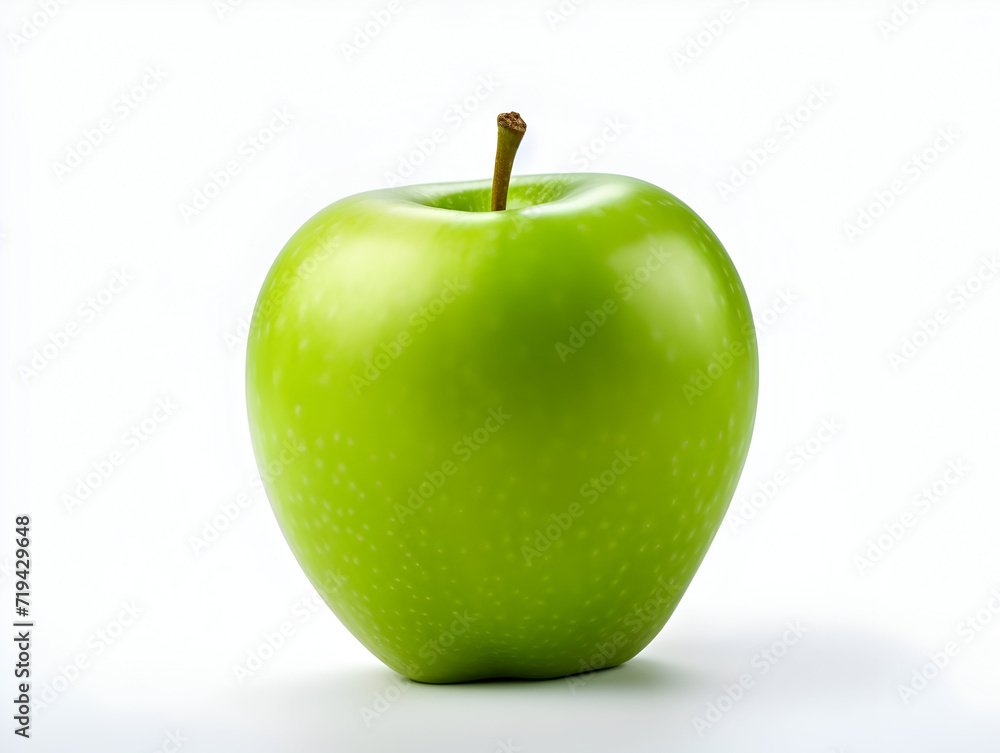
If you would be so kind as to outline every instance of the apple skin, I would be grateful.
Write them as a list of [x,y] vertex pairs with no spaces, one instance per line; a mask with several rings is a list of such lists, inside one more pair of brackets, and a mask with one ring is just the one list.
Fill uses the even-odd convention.
[[312,217],[285,245],[264,282],[251,323],[247,353],[247,403],[253,446],[266,491],[284,536],[307,576],[342,623],[382,662],[410,679],[437,684],[498,677],[552,678],[620,664],[635,656],[663,627],[693,577],[728,509],[749,448],[757,402],[758,356],[750,308],[738,274],[718,238],[688,206],[654,185],[629,177],[601,174],[523,176],[512,180],[507,211],[488,212],[489,180],[371,191],[332,204]]

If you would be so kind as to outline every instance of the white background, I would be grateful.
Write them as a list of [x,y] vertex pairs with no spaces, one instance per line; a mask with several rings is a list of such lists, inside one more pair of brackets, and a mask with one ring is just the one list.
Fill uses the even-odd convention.
[[[1000,586],[998,456],[1000,275],[987,271],[997,257],[1000,8],[992,1],[906,2],[901,16],[890,2],[647,2],[403,1],[393,3],[246,0],[227,13],[211,0],[147,3],[4,1],[2,11],[2,235],[3,622],[13,621],[12,518],[31,513],[34,697],[47,699],[23,748],[41,751],[125,751],[182,750],[731,751],[986,751],[1000,747],[1000,615],[990,593]],[[733,507],[690,590],[659,638],[626,667],[591,676],[574,695],[565,681],[426,687],[401,680],[365,651],[323,606],[297,566],[253,477],[243,389],[243,330],[264,275],[283,243],[314,211],[346,195],[382,186],[409,163],[408,184],[486,177],[492,170],[496,113],[514,108],[529,122],[515,172],[594,171],[633,175],[660,185],[689,203],[722,238],[742,277],[759,324],[762,387],[753,444]],[[958,654],[907,703],[898,689],[951,640]],[[288,620],[295,632],[242,684],[233,672]],[[80,505],[68,511],[65,497],[115,450],[122,461]],[[241,170],[193,217],[181,209],[232,159]],[[764,675],[761,655],[797,620],[805,632]],[[283,107],[291,120],[261,152],[244,146]],[[901,191],[859,235],[849,228],[896,180]],[[1,698],[13,698],[13,655],[7,627],[0,652]],[[754,684],[718,718],[708,710],[744,672]],[[74,325],[76,334],[32,375],[32,359]],[[877,538],[908,512],[912,517],[899,540]],[[110,121],[97,147],[77,146],[104,118]],[[409,156],[436,128],[443,132],[427,155]],[[734,529],[740,511],[753,493],[760,509]],[[88,152],[74,169],[60,170],[71,149]],[[721,189],[737,170],[747,179],[732,192]],[[874,540],[881,560],[858,566]],[[122,437],[147,419],[141,443]],[[930,509],[916,498],[937,481]],[[130,281],[103,293],[117,271]],[[10,705],[0,735],[13,738]],[[699,736],[694,718],[715,719]],[[363,708],[380,710],[366,726]]]

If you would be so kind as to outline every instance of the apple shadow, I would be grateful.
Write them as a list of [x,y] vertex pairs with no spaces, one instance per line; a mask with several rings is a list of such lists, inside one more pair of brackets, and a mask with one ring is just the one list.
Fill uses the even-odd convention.
[[497,677],[449,684],[413,682],[417,686],[444,688],[464,688],[472,692],[550,693],[558,686],[560,692],[568,688],[573,691],[588,687],[616,693],[638,691],[644,694],[652,692],[666,692],[684,687],[686,679],[691,679],[694,675],[688,670],[673,666],[662,660],[639,656],[623,664],[590,672],[553,678],[533,679],[510,677]]
[[706,680],[689,669],[673,665],[661,659],[640,656],[618,666],[588,673],[548,679],[497,678],[445,684],[431,684],[411,680],[381,665],[340,671],[335,674],[308,677],[296,682],[275,682],[252,689],[243,698],[247,701],[261,700],[268,704],[287,705],[303,711],[313,708],[328,714],[332,708],[354,707],[363,708],[365,700],[375,703],[380,695],[389,705],[406,700],[412,703],[472,699],[476,701],[492,699],[523,699],[530,703],[543,698],[552,699],[567,698],[576,701],[589,697],[610,696],[618,698],[636,695],[644,697],[683,695]]
[[[218,739],[246,750],[294,749],[299,753],[331,749],[370,750],[497,751],[501,740],[539,750],[662,750],[671,748],[719,752],[742,749],[741,741],[754,740],[754,749],[772,750],[856,748],[864,740],[877,740],[882,749],[915,750],[958,722],[971,751],[986,741],[1000,743],[1000,731],[991,731],[987,718],[968,703],[946,677],[927,690],[913,707],[901,703],[896,688],[926,657],[884,635],[815,626],[779,662],[760,664],[761,652],[776,640],[772,630],[700,634],[692,640],[674,639],[619,666],[587,674],[547,680],[499,679],[442,685],[413,682],[376,663],[306,676],[264,679],[212,704],[211,729],[228,728]],[[743,673],[750,673],[753,682],[731,705],[719,700]],[[712,704],[726,709],[717,721],[705,710]],[[711,722],[706,730],[692,726],[696,715]]]
[[[256,728],[252,750],[273,735],[273,741],[300,751],[321,750],[320,740],[361,751],[377,743],[389,750],[402,746],[415,751],[414,741],[441,740],[436,750],[462,750],[469,740],[483,739],[487,750],[521,730],[539,736],[559,736],[567,718],[589,719],[588,723],[612,732],[626,713],[645,715],[678,707],[709,679],[658,658],[639,656],[622,665],[585,674],[543,680],[503,678],[448,684],[429,684],[412,681],[382,666],[345,669],[334,674],[314,675],[294,681],[283,680],[257,684],[228,699],[229,734],[245,733],[249,719]],[[260,729],[266,719],[281,720],[281,729]]]
[[[433,751],[437,753],[508,750],[657,752],[667,750],[695,750],[701,753],[730,753],[736,750],[1000,750],[996,709],[1000,708],[1000,682],[981,672],[978,685],[969,684],[970,664],[946,668],[913,700],[903,703],[897,690],[929,657],[887,635],[815,624],[778,662],[755,663],[776,638],[773,629],[720,630],[670,638],[621,666],[588,674],[548,680],[503,679],[434,686],[406,679],[359,653],[352,666],[312,655],[312,665],[275,666],[243,685],[231,684],[157,708],[127,689],[111,703],[108,696],[91,696],[83,684],[43,716],[47,750],[100,750],[110,752],[151,749],[164,733],[165,719],[192,742],[184,750],[296,751]],[[754,680],[732,704],[722,702],[743,672]],[[710,723],[701,731],[692,724],[697,715]],[[710,704],[725,712],[712,717],[706,711]]]

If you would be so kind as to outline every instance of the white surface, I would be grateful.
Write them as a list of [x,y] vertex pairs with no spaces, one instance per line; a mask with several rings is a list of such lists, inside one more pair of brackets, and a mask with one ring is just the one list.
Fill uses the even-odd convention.
[[[998,454],[1000,274],[957,310],[950,295],[997,251],[1000,8],[988,1],[926,2],[886,39],[878,26],[893,13],[893,2],[571,2],[399,0],[399,11],[350,63],[341,50],[385,3],[246,0],[220,19],[212,1],[67,3],[23,46],[11,39],[40,3],[15,0],[2,7],[2,279],[3,555],[10,564],[13,515],[32,513],[36,692],[82,652],[91,662],[35,719],[28,750],[172,750],[167,734],[180,730],[186,751],[262,750],[661,751],[984,751],[1000,747],[1000,613],[968,642],[959,625],[985,607],[1000,584]],[[733,509],[778,471],[788,480],[743,528],[723,527],[687,596],[661,635],[632,664],[591,677],[574,695],[565,681],[432,687],[397,682],[314,598],[257,487],[244,410],[242,342],[234,343],[271,261],[290,234],[317,209],[347,194],[382,186],[418,141],[440,127],[444,136],[407,182],[485,178],[492,169],[495,114],[513,108],[530,124],[515,171],[525,173],[584,169],[633,175],[661,185],[695,207],[728,246],[761,323],[761,389],[756,434]],[[83,506],[69,515],[61,501],[83,475],[117,448],[124,461]],[[960,648],[943,672],[906,706],[896,688],[949,640]],[[853,558],[908,509],[916,521],[875,566],[859,574]],[[179,206],[231,159],[242,169],[206,209],[187,223]],[[873,227],[850,243],[844,225],[896,179],[906,188]],[[242,685],[232,670],[288,619],[295,635]],[[700,737],[691,720],[746,671],[754,685]],[[66,349],[25,385],[18,368],[71,321],[81,327]],[[941,308],[949,319],[909,363],[894,371],[887,356]],[[51,166],[104,117],[111,133],[61,182]],[[241,493],[252,500],[208,549],[194,554],[189,539]],[[741,189],[724,199],[717,184],[770,137],[773,152]],[[758,653],[780,639],[788,621],[800,621],[805,635],[763,676]],[[689,66],[674,55],[726,9],[730,23]],[[167,396],[178,406],[134,449],[121,437]],[[969,468],[925,514],[914,498],[946,472],[950,460]],[[958,135],[914,184],[907,160],[933,144],[940,128]],[[276,107],[292,120],[252,161],[242,141],[267,126]],[[843,427],[805,464],[788,458],[826,419]],[[132,279],[100,313],[78,311],[122,268]],[[150,65],[165,75],[124,118],[119,96],[141,83]],[[809,102],[813,86],[830,92],[797,130],[780,119]],[[131,600],[142,613],[109,644],[100,638]],[[5,638],[0,651],[3,697],[12,698],[12,642]],[[593,161],[578,151],[604,132],[608,118],[619,124]],[[399,698],[366,727],[361,710],[399,692]],[[8,622],[12,577],[5,571],[0,594]],[[783,291],[793,304],[766,313]],[[547,13],[573,8],[554,28]]]

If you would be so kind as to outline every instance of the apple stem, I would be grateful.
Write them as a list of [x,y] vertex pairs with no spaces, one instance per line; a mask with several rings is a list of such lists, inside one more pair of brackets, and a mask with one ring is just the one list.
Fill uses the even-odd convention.
[[491,198],[491,211],[500,211],[506,209],[509,184],[514,160],[517,150],[526,130],[526,124],[517,112],[500,113],[497,118],[498,130],[498,139]]

